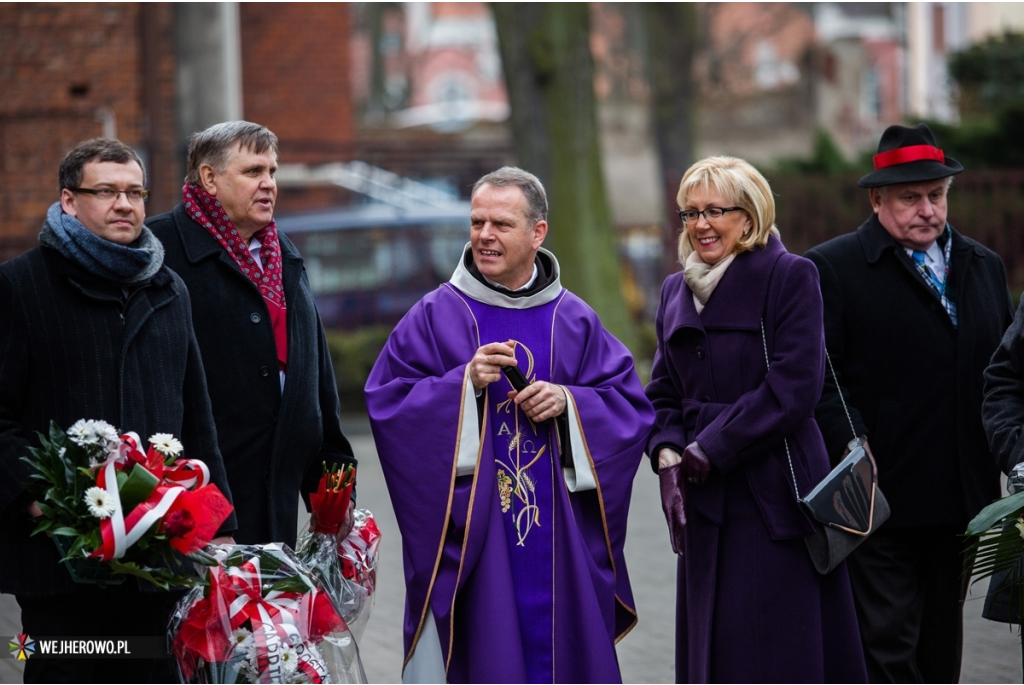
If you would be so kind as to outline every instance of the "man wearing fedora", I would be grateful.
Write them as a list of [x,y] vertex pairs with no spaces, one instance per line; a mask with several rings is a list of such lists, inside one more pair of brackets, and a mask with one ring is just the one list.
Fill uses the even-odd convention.
[[999,471],[990,452],[981,419],[982,375],[1014,313],[1000,256],[956,231],[947,222],[947,196],[953,176],[963,171],[962,165],[942,152],[926,124],[913,127],[891,126],[883,133],[872,171],[857,183],[868,190],[873,214],[854,232],[832,239],[806,253],[818,268],[824,304],[825,339],[835,374],[826,369],[826,382],[815,414],[834,463],[843,456],[854,433],[865,438],[878,466],[878,483],[891,507],[891,518],[848,558],[870,682],[958,682],[961,662],[962,604],[967,590],[963,533],[970,518],[999,495]]

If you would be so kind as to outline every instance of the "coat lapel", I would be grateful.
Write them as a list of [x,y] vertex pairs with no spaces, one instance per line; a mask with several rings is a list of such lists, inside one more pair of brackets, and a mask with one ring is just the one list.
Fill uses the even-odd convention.
[[298,297],[297,290],[304,268],[302,259],[292,243],[279,233],[282,262],[282,278],[286,305],[291,309],[291,303],[296,301]]
[[[873,214],[857,231],[868,262],[874,265],[883,259],[886,252],[891,251],[895,260],[899,262],[916,286],[925,290],[935,301],[940,299],[938,294],[925,279],[918,269],[916,265],[906,252],[891,236],[878,220],[877,215]],[[970,252],[971,248],[956,236],[954,231],[949,238],[955,240],[951,252],[951,277],[955,288],[957,284],[958,272],[964,270],[957,265],[958,258],[965,255],[957,255],[958,250]],[[952,227],[947,224],[947,230],[953,231]]]
[[183,246],[186,257],[191,264],[196,265],[208,259],[216,258],[222,266],[248,283],[258,292],[258,289],[242,271],[232,257],[208,231],[189,217],[184,209],[183,205],[179,204],[173,211],[174,217]]
[[664,337],[667,341],[679,330],[686,328],[693,328],[703,333],[704,327],[700,316],[697,312],[693,300],[693,293],[679,272],[674,278],[674,291],[671,297],[672,301],[666,304],[664,311]]
[[950,279],[958,310],[961,311],[961,298],[959,294],[963,293],[968,273],[971,271],[975,258],[983,254],[979,249],[966,242],[960,234],[947,225],[951,235],[952,244],[950,254]]
[[786,251],[778,237],[772,234],[765,248],[756,248],[737,256],[712,294],[701,316],[705,328],[744,330],[760,330],[770,278],[776,262]]

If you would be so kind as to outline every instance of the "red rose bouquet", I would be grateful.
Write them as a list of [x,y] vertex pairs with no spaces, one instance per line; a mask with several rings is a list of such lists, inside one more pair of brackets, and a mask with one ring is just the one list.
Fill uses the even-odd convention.
[[300,535],[298,543],[298,555],[324,585],[338,611],[357,640],[361,638],[372,608],[375,585],[380,532],[370,511],[355,509],[352,529],[347,536],[339,541],[336,535],[347,514],[355,479],[355,467],[348,466],[341,469],[326,469],[316,492],[310,495],[311,519],[309,530]]
[[106,422],[82,419],[65,432],[52,422],[48,436],[40,436],[41,448],[30,448],[31,457],[22,457],[37,470],[27,488],[36,497],[43,517],[32,534],[49,533],[63,554],[64,560],[76,582],[121,583],[123,575],[136,575],[164,588],[174,585],[195,585],[196,577],[181,573],[182,566],[172,552],[179,552],[200,563],[211,563],[213,559],[201,552],[233,509],[217,487],[210,483],[209,468],[200,460],[179,458],[184,446],[170,433],[150,436],[148,449],[142,451],[142,442],[135,432],[121,434]]

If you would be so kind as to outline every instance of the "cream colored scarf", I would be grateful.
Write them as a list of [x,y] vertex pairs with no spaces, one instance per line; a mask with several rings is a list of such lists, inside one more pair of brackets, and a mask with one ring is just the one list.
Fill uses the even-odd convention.
[[695,251],[686,258],[684,266],[684,279],[693,293],[694,304],[698,314],[702,312],[713,292],[736,255],[734,252],[713,265],[709,265],[702,261]]

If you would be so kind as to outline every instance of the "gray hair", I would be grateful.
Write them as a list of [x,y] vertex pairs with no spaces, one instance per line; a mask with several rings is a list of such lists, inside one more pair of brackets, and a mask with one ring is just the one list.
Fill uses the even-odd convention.
[[548,203],[544,186],[536,176],[522,169],[515,167],[505,166],[482,177],[474,184],[471,194],[471,199],[482,186],[489,185],[496,187],[504,187],[515,186],[520,188],[524,195],[526,202],[526,217],[531,227],[540,221],[547,221]]
[[264,126],[246,121],[230,121],[216,124],[202,131],[192,134],[189,141],[185,182],[191,184],[200,184],[199,169],[204,165],[209,165],[219,172],[225,171],[229,153],[237,146],[248,150],[261,155],[269,150],[276,156],[278,152],[278,140],[275,134]]

